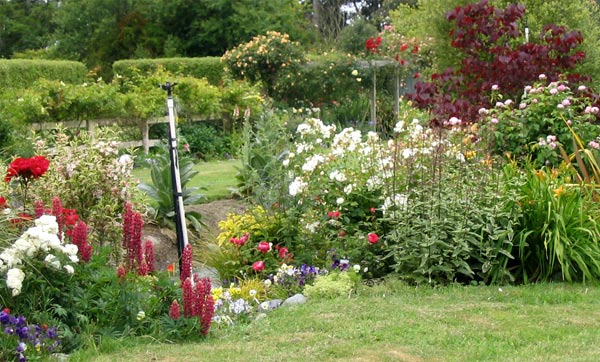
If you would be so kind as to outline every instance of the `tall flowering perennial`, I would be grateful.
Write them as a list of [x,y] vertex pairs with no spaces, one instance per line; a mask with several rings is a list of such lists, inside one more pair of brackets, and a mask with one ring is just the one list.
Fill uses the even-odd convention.
[[[183,313],[184,317],[189,318],[197,317],[200,325],[200,332],[203,336],[208,334],[215,309],[213,295],[211,289],[211,282],[209,278],[198,278],[197,274],[192,277],[188,277],[182,284]],[[172,319],[177,320],[180,316],[180,311],[178,302],[176,300],[171,303],[169,314]]]
[[26,277],[26,267],[29,261],[35,259],[43,262],[45,266],[57,270],[61,270],[69,274],[74,274],[74,268],[72,264],[79,262],[78,251],[77,245],[65,243],[58,238],[58,227],[55,216],[44,215],[35,220],[35,226],[31,227],[18,239],[10,246],[0,253],[0,273],[6,273],[6,285],[11,291],[13,296],[19,295],[23,287],[23,282]]
[[202,278],[195,284],[194,291],[194,316],[199,317],[200,323],[200,331],[202,335],[207,335],[209,331],[214,312],[214,301],[211,290],[211,282],[209,278]]
[[61,346],[56,327],[49,327],[46,325],[28,324],[25,316],[17,316],[11,315],[9,309],[5,308],[0,311],[0,324],[4,335],[0,337],[0,339],[9,339],[14,342],[13,349],[9,350],[0,349],[0,360],[5,361],[16,360],[20,362],[28,361],[27,356],[36,355],[36,356],[58,352]]
[[184,248],[182,252],[181,260],[181,264],[180,279],[183,283],[192,276],[192,265],[193,253],[191,244],[188,243]]

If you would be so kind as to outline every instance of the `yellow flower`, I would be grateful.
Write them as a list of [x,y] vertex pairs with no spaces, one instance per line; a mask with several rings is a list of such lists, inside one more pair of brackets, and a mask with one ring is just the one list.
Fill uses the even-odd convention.
[[564,194],[566,194],[566,189],[562,186],[564,185],[560,185],[558,188],[553,190],[553,192],[555,195],[555,197],[559,197]]

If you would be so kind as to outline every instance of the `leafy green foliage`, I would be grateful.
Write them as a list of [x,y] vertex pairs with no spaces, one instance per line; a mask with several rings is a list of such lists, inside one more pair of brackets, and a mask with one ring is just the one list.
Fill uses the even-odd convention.
[[226,134],[218,127],[208,122],[179,122],[180,133],[183,143],[187,143],[189,147],[189,151],[192,155],[205,161],[213,159],[221,159],[231,157],[235,152],[231,147],[230,136]]
[[522,282],[530,282],[554,280],[581,281],[595,281],[600,277],[600,226],[597,221],[599,211],[591,193],[584,187],[567,183],[566,174],[559,169],[544,168],[540,170],[530,169],[525,170],[524,181],[519,190],[518,202],[522,210],[522,215],[519,221],[519,227],[515,235],[519,263],[514,273]]
[[0,59],[0,80],[5,84],[4,88],[25,88],[33,84],[40,79],[61,81],[72,84],[78,84],[84,81],[87,71],[86,67],[83,63],[71,61],[55,61],[39,60],[17,59]]
[[[152,218],[162,226],[167,226],[175,230],[175,213],[174,192],[171,171],[171,160],[166,146],[163,146],[160,152],[155,155],[151,167],[151,174],[152,184],[141,183],[139,187],[152,201],[153,205],[150,206]],[[180,156],[178,161],[180,180],[182,192],[183,205],[191,205],[199,203],[204,197],[202,194],[197,193],[198,188],[194,187],[187,187],[188,182],[199,172],[193,169],[194,165],[193,159]],[[201,221],[201,216],[198,212],[190,211],[186,211],[185,216],[187,220],[196,231],[200,230],[202,226]]]
[[146,59],[131,59],[115,61],[112,66],[114,73],[120,76],[130,78],[138,75],[138,72],[147,75],[151,75],[161,68],[173,74],[192,77],[200,79],[205,78],[211,85],[218,86],[223,76],[223,65],[218,57],[199,57],[197,58],[168,58]]

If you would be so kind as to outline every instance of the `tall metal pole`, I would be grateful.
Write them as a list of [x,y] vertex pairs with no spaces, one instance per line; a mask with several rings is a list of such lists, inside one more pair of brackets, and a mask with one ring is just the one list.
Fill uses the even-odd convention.
[[177,83],[166,82],[161,88],[167,92],[167,103],[169,122],[169,151],[171,163],[171,176],[173,192],[174,209],[176,220],[175,219],[178,248],[179,269],[181,274],[182,262],[182,255],[184,247],[188,244],[187,229],[185,219],[185,213],[183,201],[183,196],[179,170],[176,134],[174,107],[174,103],[172,95],[172,89]]

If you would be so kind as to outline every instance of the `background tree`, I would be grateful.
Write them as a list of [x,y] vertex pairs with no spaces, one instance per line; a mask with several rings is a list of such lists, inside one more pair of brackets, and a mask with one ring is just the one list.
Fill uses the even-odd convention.
[[51,45],[51,36],[54,29],[53,17],[58,5],[58,0],[0,0],[0,58],[9,58],[16,52],[21,52],[27,50],[44,48]]

